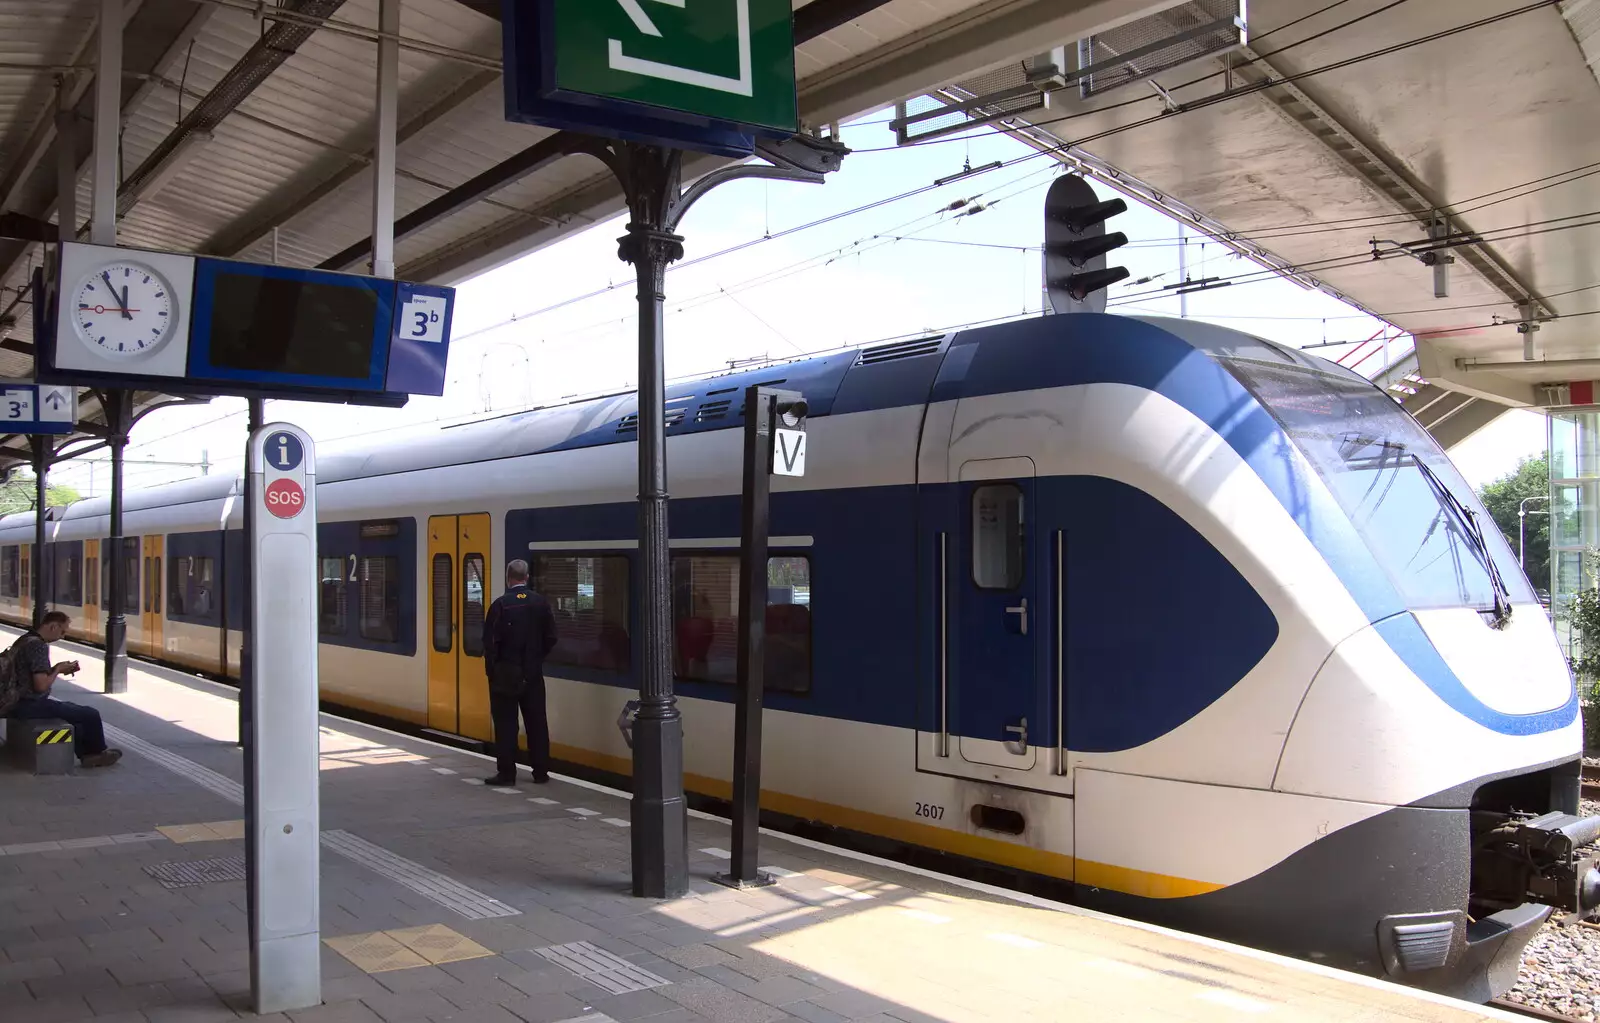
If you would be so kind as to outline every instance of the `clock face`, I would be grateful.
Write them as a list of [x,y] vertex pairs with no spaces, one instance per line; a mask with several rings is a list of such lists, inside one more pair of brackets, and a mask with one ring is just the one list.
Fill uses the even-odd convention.
[[80,338],[93,350],[112,357],[136,358],[153,354],[173,335],[178,312],[172,288],[157,272],[135,261],[119,260],[98,265],[80,282],[73,304],[73,324]]

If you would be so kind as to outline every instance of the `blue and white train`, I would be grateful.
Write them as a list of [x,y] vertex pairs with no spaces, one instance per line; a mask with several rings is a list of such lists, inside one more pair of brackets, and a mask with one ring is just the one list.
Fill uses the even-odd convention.
[[[1576,852],[1600,823],[1577,818],[1581,741],[1576,689],[1543,610],[1498,532],[1436,443],[1380,389],[1340,367],[1241,333],[1191,321],[1091,315],[1054,316],[825,356],[684,384],[670,391],[667,422],[677,688],[686,731],[686,787],[711,799],[730,794],[743,387],[760,381],[804,392],[810,407],[807,476],[774,481],[763,805],[771,815],[1060,882],[1082,903],[1416,985],[1487,1000],[1512,984],[1522,947],[1551,912],[1588,912],[1600,899],[1600,874]],[[320,456],[321,689],[325,703],[460,737],[491,737],[478,627],[508,559],[525,558],[557,611],[561,636],[548,670],[551,727],[560,761],[625,776],[632,761],[615,722],[637,683],[635,400],[624,394],[441,429],[435,439]],[[203,478],[126,496],[129,650],[223,676],[238,673],[241,509],[235,479]],[[72,610],[82,639],[102,637],[109,502],[92,499],[48,514],[46,550],[35,551],[30,514],[0,520],[0,610],[18,620],[29,606],[32,558],[45,557],[51,604]]]

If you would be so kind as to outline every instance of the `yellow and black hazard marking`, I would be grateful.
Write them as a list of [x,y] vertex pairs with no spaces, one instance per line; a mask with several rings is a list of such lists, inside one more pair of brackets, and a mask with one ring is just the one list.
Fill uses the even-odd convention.
[[50,729],[40,731],[35,740],[37,745],[56,744],[67,742],[72,739],[72,728]]

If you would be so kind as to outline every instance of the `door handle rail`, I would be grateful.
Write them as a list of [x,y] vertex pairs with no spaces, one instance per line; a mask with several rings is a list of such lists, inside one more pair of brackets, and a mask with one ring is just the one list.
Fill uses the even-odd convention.
[[947,533],[940,532],[939,537],[938,566],[939,590],[939,732],[936,755],[946,759],[949,755],[948,689],[948,649],[949,645],[948,604]]

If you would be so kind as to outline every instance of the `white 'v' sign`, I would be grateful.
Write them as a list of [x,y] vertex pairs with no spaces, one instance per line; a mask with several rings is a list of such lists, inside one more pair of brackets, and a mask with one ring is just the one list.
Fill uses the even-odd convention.
[[774,465],[773,470],[775,475],[801,477],[805,475],[806,443],[807,432],[799,430],[777,429],[775,433]]

